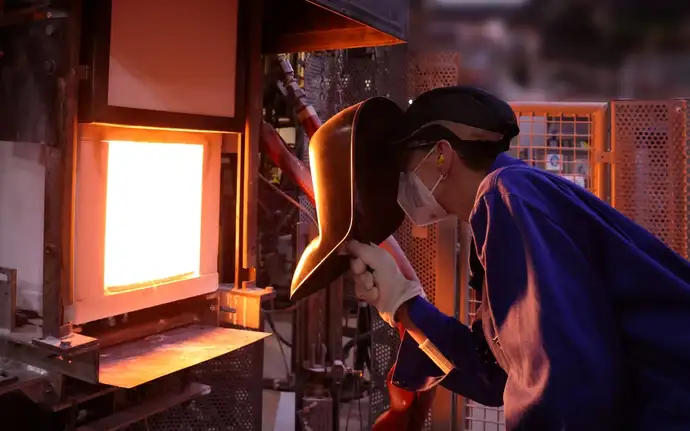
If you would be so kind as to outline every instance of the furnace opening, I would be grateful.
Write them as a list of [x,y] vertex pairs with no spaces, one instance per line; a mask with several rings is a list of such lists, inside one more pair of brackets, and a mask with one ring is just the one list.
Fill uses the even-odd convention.
[[159,286],[163,284],[200,276],[204,146],[191,144],[121,141],[108,141],[105,232],[104,287],[106,295]]

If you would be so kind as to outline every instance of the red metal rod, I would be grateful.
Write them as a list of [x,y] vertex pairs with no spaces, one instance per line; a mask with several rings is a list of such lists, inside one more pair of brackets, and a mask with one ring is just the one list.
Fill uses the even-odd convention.
[[308,167],[292,153],[282,138],[270,124],[263,122],[261,126],[259,143],[261,152],[269,157],[273,163],[294,180],[300,188],[307,196],[313,204],[315,200],[314,190],[310,171]]

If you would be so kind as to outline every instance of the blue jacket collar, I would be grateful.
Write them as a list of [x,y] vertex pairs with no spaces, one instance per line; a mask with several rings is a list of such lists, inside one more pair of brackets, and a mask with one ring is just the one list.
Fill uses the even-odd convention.
[[517,165],[522,165],[527,164],[522,160],[512,157],[505,153],[502,153],[498,155],[488,171],[488,174],[496,170],[506,166]]

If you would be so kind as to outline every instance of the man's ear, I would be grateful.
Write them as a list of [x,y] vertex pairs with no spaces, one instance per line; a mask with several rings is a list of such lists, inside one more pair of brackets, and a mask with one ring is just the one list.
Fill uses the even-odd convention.
[[443,176],[448,176],[454,162],[455,158],[457,156],[455,151],[447,140],[440,140],[437,144],[436,151],[437,149],[437,164]]

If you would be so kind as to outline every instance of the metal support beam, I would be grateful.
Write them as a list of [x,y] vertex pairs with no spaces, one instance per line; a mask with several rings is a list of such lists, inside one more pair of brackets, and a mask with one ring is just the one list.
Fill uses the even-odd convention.
[[[449,316],[456,316],[459,310],[457,308],[459,292],[457,280],[457,268],[458,220],[454,217],[442,221],[437,224],[435,233],[436,237],[434,242],[436,246],[435,255],[436,256],[434,269],[436,274],[435,297],[434,303],[439,310]],[[455,431],[456,403],[457,395],[444,388],[438,387],[432,406],[432,430],[437,431]]]
[[73,211],[75,188],[77,121],[78,73],[80,49],[81,9],[81,0],[73,0],[68,19],[67,42],[68,59],[65,68],[57,73],[58,87],[58,99],[56,105],[58,116],[56,140],[47,144],[46,160],[44,218],[44,257],[43,280],[43,332],[45,336],[59,336],[60,328],[63,324],[63,306],[71,303],[73,243]]
[[246,92],[245,111],[246,115],[244,140],[238,151],[238,184],[236,244],[236,270],[235,285],[240,288],[244,282],[254,281],[256,277],[257,255],[257,212],[258,190],[259,148],[259,137],[262,118],[263,102],[263,95],[264,61],[262,55],[262,32],[263,0],[240,0],[240,20],[246,20],[247,33],[246,78]]

